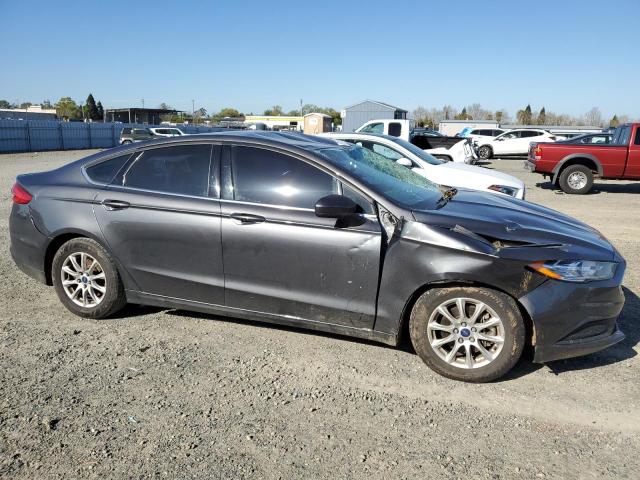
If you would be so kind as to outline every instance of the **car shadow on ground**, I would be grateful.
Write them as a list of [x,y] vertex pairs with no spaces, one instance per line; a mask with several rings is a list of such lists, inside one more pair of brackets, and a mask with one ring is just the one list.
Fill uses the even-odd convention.
[[[602,193],[612,193],[635,194],[640,194],[640,182],[636,182],[632,183],[609,183],[605,184],[599,183],[595,183],[591,191],[585,195],[596,195]],[[560,194],[565,194],[559,187],[553,185],[551,181],[547,181],[536,183],[536,186],[545,190],[555,190],[555,193]]]
[[[547,368],[556,375],[560,375],[566,372],[595,368],[621,362],[637,355],[634,348],[640,341],[640,329],[633,327],[640,315],[640,298],[632,291],[623,286],[625,297],[625,306],[618,320],[618,324],[626,336],[625,340],[603,351],[586,356],[552,362],[545,364],[536,364],[531,362],[533,353],[532,349],[526,350],[522,358],[514,368],[497,382],[503,382],[517,379],[543,368]],[[400,350],[411,355],[417,355],[412,345],[406,327],[402,333],[400,342],[397,347],[385,345],[374,341],[332,333],[312,330],[299,327],[236,318],[219,315],[176,309],[169,309],[158,307],[129,305],[117,315],[116,320],[162,312],[167,315],[181,317],[227,322],[259,328],[285,331],[313,337],[323,337],[353,343],[369,345],[380,348]]]

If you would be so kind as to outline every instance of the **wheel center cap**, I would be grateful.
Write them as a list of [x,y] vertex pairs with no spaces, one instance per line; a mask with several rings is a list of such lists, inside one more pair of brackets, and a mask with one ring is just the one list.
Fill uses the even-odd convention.
[[88,282],[88,278],[86,276],[82,276],[81,279],[82,283],[87,284]]
[[460,335],[465,338],[470,336],[471,333],[469,329],[468,328],[464,328],[460,330]]

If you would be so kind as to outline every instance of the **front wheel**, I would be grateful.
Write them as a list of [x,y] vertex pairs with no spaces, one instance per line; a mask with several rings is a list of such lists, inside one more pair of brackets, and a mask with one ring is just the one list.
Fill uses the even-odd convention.
[[478,157],[481,159],[485,160],[490,159],[492,158],[493,154],[491,147],[487,146],[483,146],[478,149]]
[[560,188],[566,193],[571,194],[585,194],[589,192],[593,186],[594,178],[593,173],[589,167],[582,165],[570,165],[561,172],[559,179]]
[[430,289],[420,296],[413,307],[410,318],[410,334],[412,343],[419,356],[433,370],[446,377],[467,382],[489,382],[506,374],[518,361],[523,351],[525,340],[525,329],[524,322],[515,301],[510,297],[500,292],[486,288],[464,287]]
[[106,251],[94,240],[86,238],[75,238],[62,245],[55,255],[52,264],[52,279],[57,295],[65,307],[73,313],[82,317],[98,319],[105,318],[117,312],[127,303],[123,285],[114,262]]

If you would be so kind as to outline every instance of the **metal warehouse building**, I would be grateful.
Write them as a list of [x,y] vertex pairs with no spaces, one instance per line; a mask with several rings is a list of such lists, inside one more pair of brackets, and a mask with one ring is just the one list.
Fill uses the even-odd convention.
[[407,119],[408,111],[382,102],[366,100],[344,108],[341,112],[342,122],[342,132],[352,132],[365,123],[370,120],[381,119]]

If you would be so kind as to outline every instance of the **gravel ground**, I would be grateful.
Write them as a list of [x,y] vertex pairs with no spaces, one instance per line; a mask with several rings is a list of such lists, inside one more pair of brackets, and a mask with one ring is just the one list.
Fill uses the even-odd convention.
[[584,197],[556,193],[538,176],[524,172],[521,161],[496,160],[485,165],[523,178],[529,188],[528,199],[572,215],[600,229],[629,261],[625,282],[627,302],[620,321],[628,339],[617,346],[591,356],[539,366],[522,361],[506,380],[486,385],[456,383],[433,374],[407,346],[397,349],[357,340],[180,311],[130,306],[117,320],[89,321],[73,316],[61,306],[52,288],[41,285],[19,272],[9,257],[8,219],[11,186],[17,174],[45,170],[91,153],[87,151],[0,155],[0,478],[403,478],[560,478],[565,479],[638,478],[640,467],[640,373],[638,320],[640,284],[639,241],[640,182],[597,182],[597,192]]

